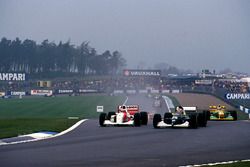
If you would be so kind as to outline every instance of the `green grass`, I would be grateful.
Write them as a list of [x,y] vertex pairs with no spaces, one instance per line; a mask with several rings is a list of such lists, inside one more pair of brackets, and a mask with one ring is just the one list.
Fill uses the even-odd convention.
[[[53,97],[49,98],[41,97],[32,97],[20,99],[6,99],[0,100],[0,138],[4,138],[16,136],[35,132],[42,131],[52,131],[59,132],[64,130],[71,126],[75,123],[81,119],[86,118],[96,118],[100,115],[96,111],[96,105],[104,105],[104,112],[114,111],[119,104],[123,103],[126,97],[122,97],[114,96],[116,97],[106,96],[76,96],[74,97],[64,96],[62,97]],[[78,120],[71,120],[67,117],[79,117]]]
[[0,128],[1,132],[0,134],[0,138],[14,137],[15,136],[21,135],[28,134],[41,131],[45,131],[60,132],[66,129],[74,124],[80,120],[76,119],[72,120],[73,119],[51,119],[40,118],[36,119],[0,119]]
[[74,97],[64,96],[62,97],[53,97],[49,98],[41,97],[32,98],[16,99],[8,99],[0,100],[0,119],[21,118],[65,118],[73,116],[84,118],[95,118],[99,115],[96,111],[96,105],[103,105],[105,111],[115,110],[117,105],[122,103],[125,99],[124,97],[100,96],[76,96]]

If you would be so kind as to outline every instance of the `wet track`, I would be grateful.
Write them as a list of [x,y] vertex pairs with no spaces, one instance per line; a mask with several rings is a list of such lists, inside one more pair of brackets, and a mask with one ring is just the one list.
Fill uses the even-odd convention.
[[[206,163],[210,162],[234,160],[250,159],[250,121],[222,122],[208,122],[208,128],[190,129],[153,129],[151,121],[148,126],[136,127],[98,127],[98,120],[88,120],[73,131],[63,136],[57,138],[23,144],[0,146],[0,165],[4,167],[13,166],[19,166],[23,167],[32,166],[40,167],[47,166],[76,166],[87,167],[91,166],[95,167],[102,166],[108,167],[117,166],[141,166],[145,167],[150,166],[175,166]],[[153,111],[152,106],[152,102],[149,98],[136,96],[129,98],[128,104],[140,104],[142,110],[149,111]]]

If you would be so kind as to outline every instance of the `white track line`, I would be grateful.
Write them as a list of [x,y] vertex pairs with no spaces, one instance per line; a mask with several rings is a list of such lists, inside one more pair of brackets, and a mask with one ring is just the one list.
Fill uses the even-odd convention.
[[166,104],[169,112],[171,112],[168,102],[164,97],[164,99]]
[[126,104],[128,100],[128,96],[126,96],[126,100],[124,101],[123,105],[127,105]]
[[79,121],[75,124],[66,130],[63,131],[55,135],[43,138],[36,139],[32,139],[23,141],[20,141],[9,143],[2,142],[0,139],[0,146],[3,145],[10,145],[24,143],[32,142],[37,141],[48,139],[54,138],[60,136],[61,136],[73,130],[79,126],[81,124],[86,121],[88,120],[86,119],[82,120]]
[[[171,111],[170,106],[168,102],[171,101],[172,103],[172,101],[169,97],[165,96],[162,96],[167,106],[169,112],[171,112]],[[171,107],[173,107],[173,104],[171,104],[172,106]]]
[[209,166],[222,165],[226,164],[230,164],[240,162],[250,162],[250,159],[245,159],[247,160],[238,160],[223,162],[219,162],[211,163],[196,165],[192,165],[178,166],[181,167],[196,167]]
[[85,120],[81,120],[79,121],[75,124],[69,128],[63,131],[62,132],[55,135],[52,137],[56,137],[61,136],[73,130],[79,126],[81,124],[87,120],[88,119],[83,119]]

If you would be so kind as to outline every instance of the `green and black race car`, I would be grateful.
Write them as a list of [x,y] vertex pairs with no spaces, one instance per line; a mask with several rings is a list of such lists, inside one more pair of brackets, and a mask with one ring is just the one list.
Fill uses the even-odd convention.
[[183,107],[179,106],[180,109],[180,107],[182,108],[182,112],[167,112],[165,113],[163,118],[162,119],[161,114],[154,114],[153,121],[153,127],[157,129],[160,128],[165,128],[170,127],[175,128],[173,127],[191,128],[195,129],[199,127],[206,127],[207,123],[207,112],[203,111],[201,112],[199,111],[198,113],[197,107]]

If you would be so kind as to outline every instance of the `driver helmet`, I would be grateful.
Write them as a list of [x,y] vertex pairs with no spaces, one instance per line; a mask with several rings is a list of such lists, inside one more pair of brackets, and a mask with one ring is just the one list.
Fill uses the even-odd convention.
[[123,105],[121,106],[120,107],[120,111],[122,112],[126,111],[126,107],[127,106]]
[[183,112],[183,107],[181,106],[177,106],[176,108],[176,112]]

